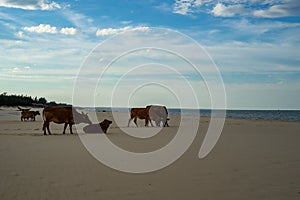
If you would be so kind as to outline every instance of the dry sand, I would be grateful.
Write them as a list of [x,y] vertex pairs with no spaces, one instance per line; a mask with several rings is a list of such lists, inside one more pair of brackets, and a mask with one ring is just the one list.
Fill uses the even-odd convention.
[[[70,135],[68,130],[66,135],[61,135],[63,126],[51,123],[50,128],[54,134],[50,136],[44,136],[42,132],[42,119],[39,115],[36,122],[20,122],[20,112],[15,108],[1,108],[0,113],[0,200],[13,199],[102,199],[173,199],[231,199],[300,199],[300,122],[286,122],[255,120],[227,119],[220,139],[210,154],[204,159],[200,160],[197,156],[209,123],[209,118],[201,118],[199,131],[193,143],[183,156],[171,165],[161,170],[144,174],[130,174],[117,171],[102,164],[91,156],[82,144],[77,134]],[[108,137],[124,149],[139,152],[154,150],[163,146],[172,139],[178,128],[179,116],[171,116],[170,127],[164,129],[155,137],[148,139],[134,139],[126,135],[118,128],[114,121],[108,132]],[[105,118],[112,119],[112,114],[108,112],[98,112],[100,120]],[[127,113],[120,113],[124,118],[124,126],[128,123]],[[146,128],[138,128],[142,131]],[[195,120],[192,116],[190,120]]]

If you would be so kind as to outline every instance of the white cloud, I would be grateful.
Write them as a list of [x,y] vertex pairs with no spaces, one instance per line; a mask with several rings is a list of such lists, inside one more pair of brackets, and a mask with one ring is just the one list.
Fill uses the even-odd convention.
[[[69,27],[61,28],[60,31],[57,30],[57,27],[49,25],[50,24],[41,24],[37,26],[25,27],[23,28],[24,30],[32,33],[49,33],[54,34],[58,33],[58,32],[62,34],[69,35],[75,35],[77,33],[77,29],[73,28],[74,27]],[[23,36],[23,32],[21,31],[20,30],[17,34],[17,36],[21,37]]]
[[239,4],[235,5],[231,5],[225,6],[224,4],[220,3],[218,3],[213,9],[212,11],[211,11],[214,16],[221,17],[232,17],[238,14],[245,14],[245,8],[241,5]]
[[192,0],[176,0],[174,4],[173,11],[173,12],[178,14],[185,15],[189,13],[192,5]]
[[1,0],[0,2],[0,6],[12,8],[17,8],[27,10],[49,10],[60,9],[61,7],[58,3],[54,2],[55,1],[50,2],[43,0]]
[[62,28],[60,31],[60,33],[67,35],[75,35],[77,33],[77,29],[73,28]]
[[290,0],[283,4],[275,5],[270,6],[268,9],[262,10],[256,10],[252,13],[255,17],[272,18],[280,17],[293,16],[299,16],[300,14],[299,9],[300,11],[300,1],[298,1]]
[[81,30],[81,33],[92,34],[94,34],[97,29],[98,28],[94,27],[93,21],[94,21],[93,19],[85,15],[78,13],[75,12],[69,9],[65,9],[62,13],[65,17],[68,20],[76,27]]
[[105,36],[117,34],[122,33],[126,31],[148,31],[150,28],[146,26],[139,26],[135,27],[129,26],[125,26],[127,27],[119,28],[112,28],[98,29],[96,33],[96,36]]
[[188,14],[193,12],[203,5],[212,1],[213,0],[175,0],[175,3],[173,5],[173,13],[175,13],[183,15],[188,15]]
[[121,24],[126,25],[131,24],[133,22],[130,20],[125,21],[127,20],[123,21],[121,21]]
[[183,15],[187,15],[201,11],[200,8],[203,8],[202,12],[206,12],[207,8],[212,6],[212,5],[216,3],[216,1],[214,0],[175,0],[174,5],[173,3],[173,8],[172,12],[175,13]]
[[15,35],[20,38],[23,38],[24,36],[24,32],[22,31],[18,31]]
[[[250,16],[260,17],[267,18],[272,18],[290,16],[299,16],[300,4],[300,0],[218,0],[220,1],[212,0],[174,0],[174,3],[172,7],[172,12],[183,15],[190,15],[194,13],[201,12],[207,12],[217,17],[232,17],[237,15]],[[169,10],[165,8],[167,4],[164,4],[164,10],[167,11]]]
[[25,27],[24,28],[25,31],[36,33],[53,33],[51,34],[57,33],[57,28],[55,27],[50,26],[52,25],[46,24],[41,24],[37,26]]

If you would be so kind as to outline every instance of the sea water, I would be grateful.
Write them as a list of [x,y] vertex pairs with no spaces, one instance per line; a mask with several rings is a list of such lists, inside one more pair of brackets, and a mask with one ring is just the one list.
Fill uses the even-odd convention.
[[[273,120],[288,121],[300,121],[300,110],[226,110],[226,117],[229,118],[251,119]],[[172,108],[168,108],[169,114],[176,114],[180,115],[180,114],[196,116],[217,117],[221,116],[225,112],[222,110],[214,110],[212,113],[212,110],[208,109],[184,109]],[[125,112],[129,112],[130,108],[117,108],[101,107],[97,107],[96,110],[99,111],[108,111]]]

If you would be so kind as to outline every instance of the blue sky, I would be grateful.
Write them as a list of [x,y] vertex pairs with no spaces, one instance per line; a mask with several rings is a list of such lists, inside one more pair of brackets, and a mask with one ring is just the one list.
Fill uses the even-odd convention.
[[[228,108],[235,109],[300,109],[300,12],[300,1],[296,0],[218,0],[173,0],[165,1],[151,0],[147,1],[123,0],[102,1],[90,0],[63,1],[29,0],[0,0],[0,92],[23,94],[34,96],[43,96],[50,100],[72,103],[73,86],[81,66],[93,48],[114,35],[126,31],[144,31],[155,27],[172,29],[185,34],[203,47],[217,65],[225,86]],[[99,91],[97,106],[109,106],[108,96],[114,82],[119,78],[112,71],[105,75],[108,81],[103,89]],[[205,87],[199,86],[199,107],[210,108],[209,92],[205,91]],[[149,102],[144,98],[148,90],[153,96],[156,85],[137,95],[136,100],[132,104],[141,105]],[[198,77],[183,71],[191,84],[197,85]],[[169,106],[178,106],[173,102],[169,102],[165,96],[163,101],[153,103],[163,103]],[[154,74],[150,71],[146,74],[140,74],[139,77],[150,77]],[[170,84],[176,84],[176,78],[169,78]],[[162,89],[159,94],[164,94]],[[150,99],[155,102],[155,97]],[[170,93],[170,99],[174,99]]]

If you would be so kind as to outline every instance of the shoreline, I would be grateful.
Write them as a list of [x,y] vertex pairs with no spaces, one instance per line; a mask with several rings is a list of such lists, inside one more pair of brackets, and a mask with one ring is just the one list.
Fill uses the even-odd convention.
[[[226,113],[225,119],[232,119],[257,120],[267,121],[284,122],[300,122],[300,110],[271,110],[273,109],[265,110],[248,110],[244,109],[238,110],[230,109],[224,110],[214,109],[215,112],[221,111],[225,111]],[[113,109],[117,113],[129,113],[129,108],[117,107],[119,108],[99,107],[94,108],[86,107],[79,107],[78,106],[79,110],[91,112],[89,111],[94,110],[98,113],[112,112]],[[184,116],[189,116],[213,118],[218,118],[217,112],[215,117],[210,115],[211,109],[183,109],[185,112]],[[7,111],[7,110],[20,112],[16,106],[0,106],[0,117],[1,115],[1,111]],[[169,115],[180,115],[180,109],[176,108],[169,108]],[[33,107],[27,106],[26,108],[31,108],[35,110],[39,110],[41,114],[44,107]],[[293,114],[295,116],[290,117],[289,114]],[[265,112],[265,116],[260,113]],[[284,114],[287,116],[279,116]],[[277,116],[278,117],[274,117],[274,115]]]

